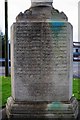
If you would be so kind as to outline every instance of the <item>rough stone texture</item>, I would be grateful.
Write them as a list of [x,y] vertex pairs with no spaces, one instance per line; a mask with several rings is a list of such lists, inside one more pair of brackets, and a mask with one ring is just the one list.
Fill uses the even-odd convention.
[[[2,108],[4,109],[0,110],[0,114],[1,115],[2,113],[2,117],[1,116],[0,117],[1,118],[3,119],[0,120],[8,120],[6,113],[6,108]],[[53,120],[56,120],[80,120],[80,101],[78,101],[79,107],[79,113],[77,118],[76,119],[74,118],[70,119],[64,118],[66,119],[62,118],[64,119],[60,118],[62,119],[58,118],[58,119],[57,118]],[[34,118],[30,119],[28,120],[34,120],[32,119]],[[36,119],[39,120],[39,119],[40,118]],[[10,99],[11,99],[11,98],[10,97]],[[17,120],[18,120],[18,119],[17,118]],[[23,120],[23,119],[22,118],[22,120]]]
[[31,5],[32,7],[37,6],[51,6],[53,1],[54,0],[31,0]]
[[31,0],[32,4],[34,1],[35,3],[38,2],[53,2],[53,0]]
[[14,99],[16,100],[23,101],[67,101],[71,98],[72,94],[72,84],[70,83],[72,78],[72,59],[70,62],[70,56],[72,57],[71,52],[68,52],[72,47],[70,42],[72,42],[72,27],[69,23],[65,22],[58,22],[60,21],[54,22],[55,21],[49,22],[23,22],[21,23],[19,22],[13,25],[12,28],[13,37],[11,45],[12,51],[12,77],[13,91],[12,91]]
[[16,18],[17,23],[18,22],[22,22],[20,21],[24,22],[28,21],[29,22],[30,21],[35,22],[39,22],[43,21],[41,22],[45,21],[43,22],[50,21],[68,21],[68,19],[64,12],[60,12],[56,9],[55,9],[51,6],[34,6],[36,7],[32,7],[24,12],[25,13],[20,12],[18,16]]
[[8,103],[6,107],[7,109],[8,118],[11,120],[19,119],[20,120],[33,119],[37,119],[39,120],[40,118],[46,120],[44,119],[49,120],[51,120],[58,119],[58,118],[62,120],[68,119],[69,120],[75,120],[78,114],[78,107],[77,109],[78,104],[75,98],[73,98],[69,101],[71,102],[49,102],[51,103],[45,102],[26,102],[25,104],[21,102],[21,103],[19,102],[14,103],[16,102],[11,98],[9,98],[8,101]]
[[11,65],[12,87],[12,98],[9,99],[7,103],[6,108],[8,118],[13,119],[19,118],[25,119],[29,117],[37,119],[41,118],[46,119],[63,118],[70,118],[72,119],[77,117],[78,111],[78,105],[76,100],[72,99],[71,100],[72,94],[72,60],[73,62],[72,53],[72,48],[73,44],[72,37],[72,28],[71,24],[67,22],[68,18],[63,12],[59,13],[59,11],[55,9],[51,6],[35,6],[37,7],[32,7],[28,10],[27,10],[23,13],[21,13],[17,16],[16,21],[17,22],[12,25],[11,40],[11,60],[12,64]]

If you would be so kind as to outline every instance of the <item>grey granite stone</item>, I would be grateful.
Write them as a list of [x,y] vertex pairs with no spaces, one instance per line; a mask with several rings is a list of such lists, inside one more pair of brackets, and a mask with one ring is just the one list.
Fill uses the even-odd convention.
[[71,44],[72,42],[72,27],[69,23],[65,22],[61,22],[57,21],[58,22],[52,21],[53,22],[49,21],[45,22],[19,22],[13,25],[12,28],[13,37],[11,45],[12,51],[12,77],[12,82],[13,86],[12,90],[13,96],[15,100],[24,101],[67,101],[71,98],[72,94],[72,82],[71,84],[72,76],[72,58],[72,54],[73,53],[69,52],[72,48]]
[[67,120],[76,120],[76,118],[78,114],[78,107],[77,109],[78,103],[75,98],[71,98],[70,102],[24,102],[26,103],[22,102],[16,102],[12,99],[14,98],[9,98],[8,100],[8,104],[6,106],[7,109],[6,110],[8,115],[8,119],[13,120],[17,119],[21,120],[30,119],[28,120],[33,119],[39,119],[37,120],[41,119],[46,120],[44,119],[49,120],[53,120],[58,119],[65,120],[69,119]]
[[51,6],[37,6],[33,7],[32,5],[32,7],[24,12],[19,14],[16,19],[16,23],[13,24],[11,28],[11,66],[12,88],[12,97],[8,99],[6,107],[7,115],[11,120],[20,119],[36,118],[51,119],[60,118],[62,119],[67,118],[74,119],[77,117],[78,111],[78,105],[76,99],[72,99],[72,78],[73,54],[73,29],[72,25],[68,22],[68,19],[66,15],[62,12],[61,13],[57,10],[55,9]]
[[51,6],[53,1],[54,0],[31,0],[31,5],[32,7],[39,6]]

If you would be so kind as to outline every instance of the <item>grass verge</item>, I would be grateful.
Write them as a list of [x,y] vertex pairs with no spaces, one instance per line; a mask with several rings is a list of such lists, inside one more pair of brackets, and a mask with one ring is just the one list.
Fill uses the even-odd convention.
[[[4,76],[3,77],[0,77],[0,89],[2,87],[2,90],[0,92],[2,96],[2,98],[1,98],[1,96],[0,96],[0,106],[5,106],[8,97],[11,96],[11,77],[4,77]],[[2,100],[1,100],[2,99]]]
[[73,93],[75,97],[79,100],[80,100],[80,78],[74,78],[73,81]]

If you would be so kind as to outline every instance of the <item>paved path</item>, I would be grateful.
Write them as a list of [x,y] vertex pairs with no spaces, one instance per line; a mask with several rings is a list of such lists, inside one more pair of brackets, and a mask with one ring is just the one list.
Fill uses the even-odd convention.
[[1,67],[0,65],[0,76],[4,76],[5,74],[5,67]]
[[[5,74],[5,67],[1,67],[0,65],[0,76],[4,76]],[[12,68],[9,68],[9,73],[11,73],[10,70]]]
[[79,77],[80,79],[80,62],[73,62],[73,76],[75,77]]

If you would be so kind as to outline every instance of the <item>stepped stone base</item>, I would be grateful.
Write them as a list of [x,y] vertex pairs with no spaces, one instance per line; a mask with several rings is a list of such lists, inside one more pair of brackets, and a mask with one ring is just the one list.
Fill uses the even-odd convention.
[[9,120],[33,120],[31,119],[40,120],[38,119],[47,120],[56,120],[58,119],[63,120],[67,119],[66,120],[68,119],[71,120],[75,120],[77,118],[78,112],[78,103],[74,97],[71,98],[70,102],[62,103],[64,102],[35,102],[37,103],[33,102],[15,102],[11,96],[10,99],[9,97],[7,103],[6,108],[6,112]]

